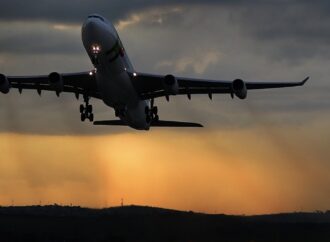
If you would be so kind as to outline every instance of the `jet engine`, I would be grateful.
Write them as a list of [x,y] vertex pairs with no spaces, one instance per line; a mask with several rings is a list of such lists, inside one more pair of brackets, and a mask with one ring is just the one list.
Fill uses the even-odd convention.
[[177,95],[179,92],[179,87],[178,82],[175,76],[171,75],[166,75],[163,82],[165,93],[168,95]]
[[55,90],[57,95],[59,95],[63,90],[63,79],[61,75],[62,74],[56,73],[58,72],[52,72],[54,73],[50,73],[49,76],[48,76],[51,87]]
[[240,79],[237,79],[233,81],[232,86],[232,93],[236,95],[238,98],[242,99],[246,99],[247,95],[247,90],[246,85],[244,81]]
[[10,89],[10,87],[11,87],[7,77],[5,75],[1,74],[0,75],[0,92],[4,93],[5,94],[9,93]]

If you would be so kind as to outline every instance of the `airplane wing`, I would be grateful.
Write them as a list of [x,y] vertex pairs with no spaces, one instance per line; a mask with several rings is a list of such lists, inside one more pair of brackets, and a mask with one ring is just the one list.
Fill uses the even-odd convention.
[[6,89],[6,84],[11,88],[17,88],[21,94],[23,90],[36,90],[40,96],[43,91],[54,91],[58,95],[63,92],[74,93],[78,99],[80,94],[90,96],[88,97],[100,98],[100,94],[98,91],[94,72],[90,72],[72,73],[62,74],[54,72],[49,75],[31,76],[8,76],[0,75],[0,86],[5,93]]
[[189,78],[175,77],[172,75],[165,76],[141,73],[133,73],[131,77],[136,88],[142,99],[149,99],[161,97],[167,97],[171,95],[186,95],[190,98],[192,94],[208,94],[211,99],[213,94],[228,94],[235,95],[242,99],[246,98],[247,90],[258,89],[280,88],[287,87],[301,86],[305,84],[309,77],[300,82],[244,82],[243,80],[237,79],[233,81],[215,80],[195,79]]

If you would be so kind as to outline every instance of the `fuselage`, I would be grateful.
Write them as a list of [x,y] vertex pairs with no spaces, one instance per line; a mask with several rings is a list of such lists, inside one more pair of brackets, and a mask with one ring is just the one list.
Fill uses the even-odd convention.
[[135,75],[134,69],[127,55],[116,30],[112,23],[99,15],[90,15],[83,25],[82,28],[82,40],[85,48],[95,68],[94,74],[96,78],[98,88],[100,92],[103,102],[110,107],[114,108],[117,116],[133,128],[141,130],[148,130],[151,124],[147,122],[145,109],[150,106],[150,101],[141,100],[133,84],[134,75]]

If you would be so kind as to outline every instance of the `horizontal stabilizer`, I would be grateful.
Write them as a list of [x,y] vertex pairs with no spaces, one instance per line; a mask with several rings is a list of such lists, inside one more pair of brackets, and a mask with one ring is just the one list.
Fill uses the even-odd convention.
[[166,121],[160,120],[156,122],[152,122],[151,125],[153,127],[203,127],[203,125],[196,123],[187,122],[173,121]]
[[97,125],[101,125],[116,126],[126,126],[128,125],[121,120],[105,120],[103,121],[96,121],[92,124]]
[[[153,122],[152,122],[150,126],[155,127],[203,127],[203,125],[196,123],[187,122],[173,121],[168,121],[161,120]],[[105,120],[103,121],[96,121],[95,120],[94,125],[99,125],[118,126],[127,126],[127,124],[121,120]]]

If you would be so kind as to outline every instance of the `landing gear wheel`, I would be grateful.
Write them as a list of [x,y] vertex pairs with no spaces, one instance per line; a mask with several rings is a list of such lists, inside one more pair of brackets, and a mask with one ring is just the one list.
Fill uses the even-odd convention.
[[84,103],[86,104],[81,104],[79,110],[80,108],[81,117],[81,121],[83,122],[87,119],[88,119],[92,122],[94,121],[93,106],[89,104],[89,97],[86,95],[84,95]]
[[80,113],[83,113],[85,109],[84,105],[82,103],[80,106]]
[[93,106],[92,105],[88,105],[87,107],[87,111],[88,113],[92,113],[93,111]]
[[86,116],[83,112],[81,115],[81,120],[83,123],[86,119]]
[[146,120],[149,124],[153,122],[158,122],[159,120],[158,111],[158,107],[156,106],[154,106],[154,99],[151,99],[150,106],[151,107],[147,106],[145,108]]
[[159,114],[158,113],[158,107],[156,106],[155,105],[152,109],[152,113],[155,115]]
[[89,116],[89,121],[92,122],[94,121],[94,114],[92,112]]

